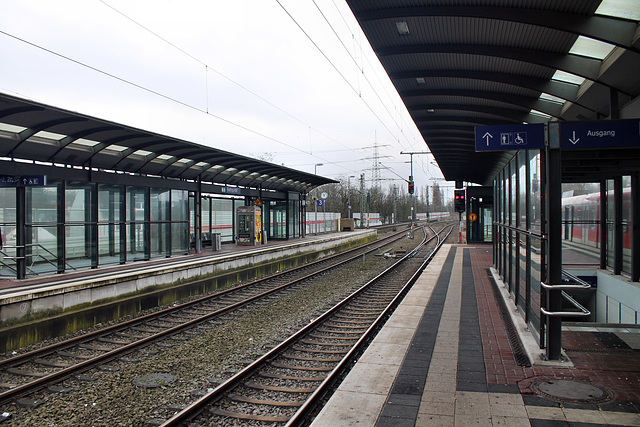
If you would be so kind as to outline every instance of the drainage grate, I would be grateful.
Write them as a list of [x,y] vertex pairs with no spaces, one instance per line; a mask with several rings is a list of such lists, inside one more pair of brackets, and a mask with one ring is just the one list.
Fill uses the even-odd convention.
[[528,356],[524,350],[518,334],[509,314],[508,310],[496,283],[495,282],[489,270],[487,268],[487,273],[492,284],[492,288],[498,307],[502,321],[506,331],[512,353],[518,366],[530,367],[531,363]]

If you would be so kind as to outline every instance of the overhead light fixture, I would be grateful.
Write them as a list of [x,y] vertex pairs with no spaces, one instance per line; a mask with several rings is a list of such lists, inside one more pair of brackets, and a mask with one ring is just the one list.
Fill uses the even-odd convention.
[[407,35],[409,34],[409,30],[408,25],[406,21],[398,21],[400,22],[396,22],[396,24],[397,30],[400,35]]
[[435,113],[435,109],[431,108],[430,108],[426,110],[428,114],[429,113]]
[[417,83],[420,84],[425,84],[425,78],[419,77],[420,78],[416,78]]

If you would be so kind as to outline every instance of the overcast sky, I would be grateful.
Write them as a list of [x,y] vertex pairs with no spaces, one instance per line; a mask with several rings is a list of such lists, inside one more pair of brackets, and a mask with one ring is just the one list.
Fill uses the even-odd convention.
[[[409,157],[399,151],[429,151],[344,0],[183,0],[179,2],[164,0],[1,0],[0,49],[4,61],[0,69],[0,91],[77,112],[284,165],[336,179],[365,173],[368,183],[372,177],[374,145],[378,143],[382,186],[394,183],[407,187],[398,175],[409,178]],[[413,156],[416,186],[432,185],[432,179],[442,176],[431,156]]]

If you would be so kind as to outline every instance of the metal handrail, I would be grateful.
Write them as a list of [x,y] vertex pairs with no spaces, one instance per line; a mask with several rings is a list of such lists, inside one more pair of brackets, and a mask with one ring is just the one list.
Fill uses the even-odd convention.
[[562,274],[569,279],[577,283],[583,287],[586,288],[590,288],[592,284],[590,284],[576,276],[564,270],[562,270]]
[[0,254],[4,255],[3,256],[1,261],[0,259],[0,264],[5,267],[17,274],[17,270],[15,268],[8,264],[4,262],[5,257],[6,258],[10,259],[15,258],[10,256],[7,253],[0,249]]
[[551,317],[584,317],[588,316],[592,313],[588,310],[569,295],[566,292],[562,291],[561,295],[571,303],[575,307],[581,311],[577,312],[563,311],[555,312],[547,311],[545,308],[541,307],[540,310],[544,315]]
[[536,233],[536,232],[518,227],[494,221],[493,225],[523,234],[530,235],[528,236],[534,237],[541,240],[546,240],[547,238],[545,234]]
[[[34,264],[33,257],[39,257],[53,266],[57,268],[57,264],[38,253],[36,254],[31,253],[24,256],[25,257],[11,256],[4,256],[3,258],[15,260],[20,259],[32,258],[31,266],[29,267],[30,271]],[[2,248],[7,248],[16,249],[30,247],[38,247],[40,248],[49,254],[55,259],[59,258],[40,243],[33,243],[22,246],[10,246],[6,245]],[[70,264],[65,260],[65,266],[73,270],[78,270]]]
[[568,312],[564,311],[555,312],[549,311],[542,307],[540,309],[541,313],[550,317],[584,317],[588,316],[592,313],[579,303],[572,297],[565,292],[565,290],[571,290],[590,289],[591,285],[568,272],[564,271],[562,273],[568,278],[577,283],[575,284],[550,285],[544,282],[539,282],[544,289],[551,290],[562,290],[561,295],[581,312]]
[[570,284],[554,285],[550,285],[544,282],[540,282],[541,286],[545,289],[550,290],[573,290],[586,289],[591,288],[591,285],[585,282],[578,279],[579,282],[582,282],[582,284]]

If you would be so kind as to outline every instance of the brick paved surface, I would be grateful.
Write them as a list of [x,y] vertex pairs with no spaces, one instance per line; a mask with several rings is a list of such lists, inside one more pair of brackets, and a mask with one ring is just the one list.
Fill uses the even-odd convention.
[[476,247],[471,250],[485,360],[488,382],[496,384],[518,384],[522,394],[532,394],[530,383],[539,378],[559,378],[585,381],[608,388],[615,393],[615,399],[619,401],[637,403],[640,409],[640,352],[634,349],[612,332],[599,332],[603,328],[588,330],[564,330],[562,337],[563,347],[574,366],[574,369],[545,367],[518,367],[512,354],[506,332],[499,314],[497,303],[494,296],[488,267],[492,264],[492,256],[491,247]]
[[[605,425],[640,426],[640,401],[638,397],[638,353],[633,349],[640,348],[640,334],[617,330],[573,328],[564,334],[564,344],[573,363],[562,368],[536,365],[529,367],[517,366],[498,307],[489,268],[492,263],[490,246],[449,245],[436,256],[353,369],[314,421],[312,427],[339,426],[369,426],[384,427],[421,426],[574,426],[587,427]],[[558,402],[536,394],[530,385],[540,379],[559,379],[578,380],[606,387],[615,392],[615,400],[603,404]],[[513,301],[506,301],[507,307],[513,309]],[[417,358],[415,349],[421,349]]]

